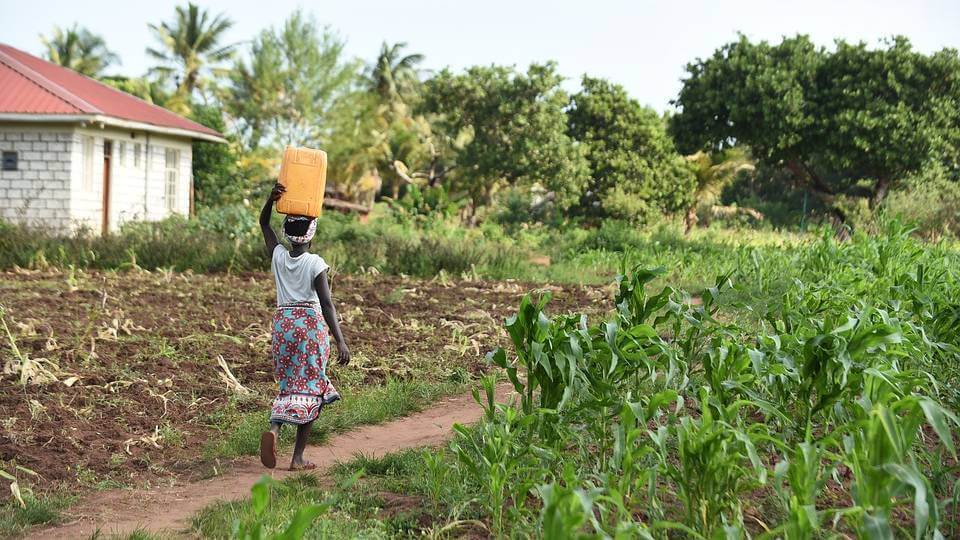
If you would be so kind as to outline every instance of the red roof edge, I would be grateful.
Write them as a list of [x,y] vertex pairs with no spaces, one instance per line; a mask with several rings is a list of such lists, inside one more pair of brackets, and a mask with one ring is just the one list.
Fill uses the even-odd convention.
[[[169,110],[74,71],[50,62],[9,45],[0,43],[0,62],[34,85],[37,89],[53,96],[76,109],[78,113],[101,116],[120,121],[132,122],[155,128],[159,131],[171,130],[189,137],[191,133],[198,135],[203,139],[225,142],[224,136],[216,130],[177,114]],[[19,113],[19,111],[0,111],[0,114],[7,112]]]
[[72,94],[60,86],[11,56],[0,48],[0,62],[6,65],[12,69],[44,91],[54,96],[82,112],[93,114],[103,114],[100,110],[87,102]]

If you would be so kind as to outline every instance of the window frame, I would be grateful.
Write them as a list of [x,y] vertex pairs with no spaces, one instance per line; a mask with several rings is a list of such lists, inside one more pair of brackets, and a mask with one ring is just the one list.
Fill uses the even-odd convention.
[[81,141],[82,167],[82,187],[85,191],[90,192],[94,191],[94,172],[95,140],[93,136],[89,135],[83,135]]
[[[19,171],[19,152],[15,150],[4,150],[2,153],[2,166],[0,166],[0,170],[5,171]],[[12,166],[8,167],[8,163],[12,163]]]
[[164,173],[164,193],[165,207],[168,212],[172,212],[177,210],[177,201],[179,193],[179,176],[180,150],[173,148],[165,148]]

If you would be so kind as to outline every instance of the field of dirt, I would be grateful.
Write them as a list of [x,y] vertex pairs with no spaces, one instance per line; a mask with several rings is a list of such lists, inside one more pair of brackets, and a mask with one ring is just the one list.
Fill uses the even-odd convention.
[[[99,273],[42,273],[10,272],[0,274],[0,305],[9,335],[0,328],[0,352],[5,368],[0,378],[0,469],[17,464],[41,473],[34,489],[67,487],[70,491],[119,485],[138,486],[162,484],[166,478],[200,476],[202,448],[220,433],[213,419],[229,402],[245,411],[264,410],[275,392],[269,353],[269,324],[275,291],[270,274],[206,275],[155,272]],[[419,377],[421,369],[481,373],[486,352],[506,340],[501,321],[514,312],[523,294],[537,287],[520,283],[435,279],[429,281],[382,275],[340,276],[333,280],[334,296],[355,361],[347,368],[332,367],[332,378],[348,377],[363,384],[377,384],[387,377]],[[594,287],[552,286],[551,312],[582,311],[593,313],[610,308],[610,291]],[[219,362],[221,356],[238,383],[251,392],[243,400]],[[10,366],[21,363],[20,357],[28,359],[28,369],[18,373]]]

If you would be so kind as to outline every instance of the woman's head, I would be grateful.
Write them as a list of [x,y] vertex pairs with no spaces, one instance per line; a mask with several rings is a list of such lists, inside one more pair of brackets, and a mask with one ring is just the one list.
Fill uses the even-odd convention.
[[303,216],[287,216],[284,221],[283,226],[284,236],[293,244],[308,244],[312,239],[316,230],[316,219]]

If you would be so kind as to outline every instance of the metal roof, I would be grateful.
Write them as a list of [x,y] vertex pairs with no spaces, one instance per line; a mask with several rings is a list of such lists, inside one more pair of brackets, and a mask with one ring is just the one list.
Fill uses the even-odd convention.
[[8,45],[0,43],[0,118],[15,119],[25,121],[67,121],[86,120],[118,125],[133,129],[144,129],[177,134],[201,139],[223,141],[222,135],[217,131],[182,117],[166,109],[146,102],[136,97],[89,78],[74,71],[38,58]]

